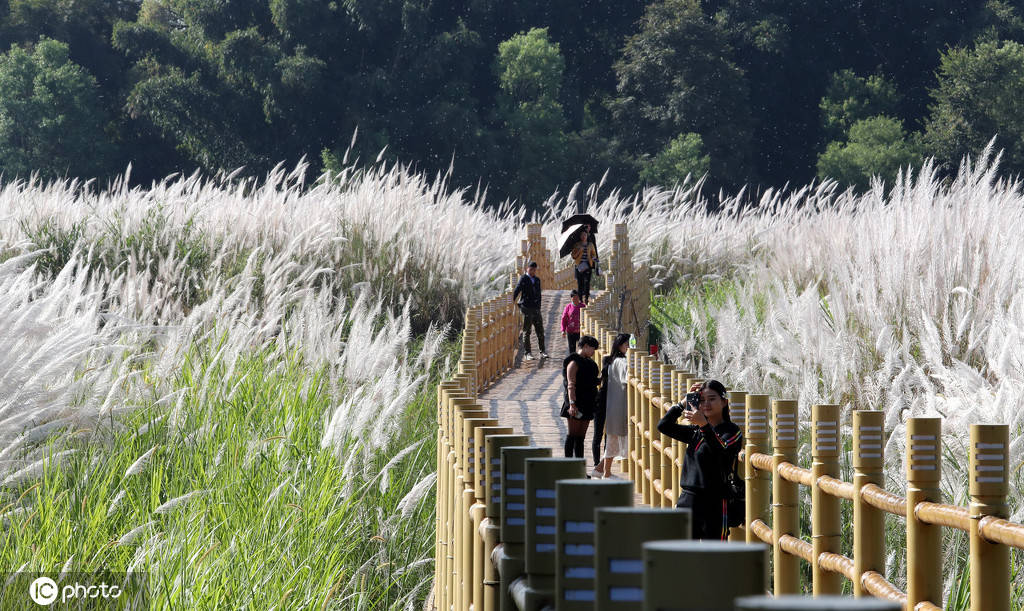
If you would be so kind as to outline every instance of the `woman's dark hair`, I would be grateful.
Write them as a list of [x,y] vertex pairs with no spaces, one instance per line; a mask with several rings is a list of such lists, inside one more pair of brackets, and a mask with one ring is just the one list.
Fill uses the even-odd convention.
[[575,289],[573,289],[570,294],[570,297],[577,296],[579,296],[579,291]]
[[725,400],[726,404],[723,408],[723,420],[727,422],[731,422],[729,414],[729,406],[727,390],[721,382],[712,379],[704,382],[700,387],[698,392],[702,393],[706,389],[711,390],[717,393]]
[[589,346],[595,348],[595,349],[599,347],[599,341],[595,337],[588,335],[583,335],[579,341],[579,346]]
[[620,333],[615,338],[611,345],[610,351],[608,355],[604,357],[603,366],[606,367],[611,364],[615,358],[623,358],[626,356],[619,351],[619,347],[623,344],[628,344],[631,337],[631,335],[627,333]]

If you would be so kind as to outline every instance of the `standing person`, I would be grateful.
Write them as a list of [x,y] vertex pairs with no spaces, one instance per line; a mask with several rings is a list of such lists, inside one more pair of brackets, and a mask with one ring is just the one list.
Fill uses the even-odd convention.
[[542,294],[540,278],[536,276],[537,264],[534,260],[528,264],[525,274],[520,279],[513,293],[513,300],[518,300],[519,307],[524,317],[522,333],[525,350],[525,360],[533,360],[529,333],[531,325],[535,329],[539,346],[541,358],[547,358],[543,325],[541,313],[541,298]]
[[592,358],[599,345],[598,341],[594,336],[585,335],[580,338],[577,351],[567,356],[563,362],[562,372],[565,389],[564,401],[560,415],[568,419],[568,433],[566,437],[564,450],[566,457],[584,457],[584,441],[589,423],[594,417],[598,393],[599,373],[597,364]]
[[[627,446],[627,423],[628,413],[627,396],[628,373],[626,356],[629,346],[630,334],[621,333],[614,339],[610,352],[603,360],[600,390],[592,446],[595,466],[592,477],[611,477],[611,467],[614,460],[626,458]],[[605,453],[602,460],[601,451],[602,435],[606,441]]]
[[571,255],[574,262],[576,279],[580,296],[585,304],[589,304],[591,274],[597,259],[597,250],[589,240],[589,233],[584,228],[579,235],[579,240],[572,250]]
[[676,423],[684,411],[684,403],[672,406],[658,424],[658,432],[688,444],[681,474],[681,493],[676,506],[692,509],[693,539],[726,539],[728,535],[726,477],[741,449],[743,436],[738,426],[729,419],[726,388],[716,380],[709,380],[700,385],[694,384],[690,393],[697,392],[698,408],[685,410],[691,425],[681,425]]
[[581,317],[581,309],[586,306],[581,302],[578,290],[572,290],[570,296],[570,302],[564,309],[561,318],[561,332],[563,337],[567,337],[568,341],[568,353],[576,353],[577,343],[580,337]]

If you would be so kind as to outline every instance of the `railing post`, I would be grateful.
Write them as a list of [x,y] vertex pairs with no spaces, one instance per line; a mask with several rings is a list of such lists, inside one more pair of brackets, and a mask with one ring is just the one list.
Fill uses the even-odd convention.
[[642,547],[644,564],[643,586],[644,592],[643,611],[660,611],[664,609],[698,609],[702,611],[733,611],[735,597],[763,594],[768,580],[768,545],[712,541],[664,540],[644,543]]
[[880,411],[857,410],[852,412],[854,488],[853,510],[854,548],[854,569],[853,592],[856,597],[870,596],[862,584],[863,573],[870,571],[885,575],[885,513],[864,501],[861,491],[864,486],[872,484],[884,489],[884,414]]
[[640,418],[640,441],[641,445],[639,471],[642,499],[645,504],[652,505],[652,493],[650,473],[651,468],[650,423],[649,403],[646,394],[648,383],[650,365],[648,355],[640,354],[638,362],[638,377],[640,384],[637,388],[638,411]]
[[596,534],[595,511],[602,507],[628,507],[632,505],[633,496],[630,482],[610,480],[564,479],[556,483],[556,502],[555,607],[557,611],[593,611],[596,600],[595,539]]
[[907,515],[907,609],[914,609],[919,602],[928,601],[941,606],[943,581],[942,568],[941,527],[925,523],[916,517],[916,506],[922,502],[941,503],[941,418],[911,418],[907,420],[906,435]]
[[642,544],[648,541],[667,539],[689,539],[692,532],[690,509],[669,510],[646,508],[599,508],[596,512],[596,575],[595,580],[597,595],[595,611],[636,611],[643,603],[643,575]]
[[485,473],[484,497],[486,509],[486,519],[483,527],[485,544],[484,549],[485,558],[484,575],[484,596],[483,611],[498,611],[501,594],[498,590],[500,580],[493,554],[501,539],[501,502],[502,498],[501,475],[501,449],[505,447],[526,445],[530,442],[528,436],[512,434],[508,435],[487,435],[485,439]]
[[[519,599],[520,611],[536,611],[543,605],[553,603],[555,586],[556,518],[556,481],[564,479],[584,479],[586,474],[586,461],[581,458],[532,458],[525,461],[526,486],[525,519],[525,566],[527,574],[526,587],[522,589],[523,597]],[[513,597],[517,596],[513,590]]]
[[446,587],[446,602],[450,605],[458,606],[461,591],[462,563],[461,545],[463,529],[463,520],[469,517],[463,512],[464,494],[466,480],[462,455],[464,448],[460,440],[463,428],[463,419],[471,417],[486,416],[488,412],[479,410],[479,406],[474,399],[467,395],[464,386],[456,393],[448,395],[448,426],[449,434],[446,460],[445,529],[446,552],[445,556],[444,571]]
[[[676,491],[678,484],[675,471],[675,453],[672,449],[674,439],[659,433],[662,446],[661,459],[661,470],[663,492],[661,506],[665,508],[673,507],[678,498]],[[659,395],[662,407],[657,410],[659,420],[666,412],[665,407],[671,405],[671,400],[674,368],[667,364],[661,364],[661,385]]]
[[627,395],[628,453],[627,460],[628,476],[633,482],[635,494],[639,494],[643,491],[638,466],[640,456],[641,446],[639,433],[640,419],[637,398],[636,400],[637,352],[634,348],[630,348],[627,352]]
[[649,473],[649,490],[650,497],[648,503],[653,507],[661,507],[661,496],[656,487],[656,482],[661,481],[661,456],[654,441],[659,441],[659,434],[656,427],[658,420],[654,399],[658,394],[658,388],[660,384],[660,364],[653,356],[645,355],[645,377],[647,389],[644,393],[647,418],[648,449],[647,462]]
[[755,453],[768,454],[769,424],[768,419],[770,402],[770,396],[761,394],[747,394],[745,408],[747,423],[745,435],[745,468],[746,514],[745,518],[746,540],[749,543],[761,542],[749,525],[756,520],[767,522],[768,505],[770,498],[770,486],[771,474],[755,468],[752,458]]
[[482,480],[484,473],[480,468],[481,457],[477,456],[477,438],[479,430],[492,427],[498,428],[496,419],[475,417],[463,419],[464,469],[464,480],[466,487],[464,494],[464,511],[462,518],[464,522],[463,541],[463,557],[461,571],[463,578],[463,599],[466,606],[476,603],[482,607],[482,595],[483,541],[479,531],[486,510],[482,502]]
[[436,500],[436,508],[435,565],[436,569],[435,590],[435,599],[438,603],[439,608],[443,608],[443,604],[447,597],[447,571],[449,550],[448,529],[448,505],[452,490],[449,480],[450,471],[448,459],[451,448],[450,397],[461,392],[460,385],[452,380],[440,383],[437,390],[438,402],[438,438],[436,467],[438,476]]
[[[672,466],[672,484],[673,496],[677,503],[681,493],[681,475],[682,465],[685,458],[686,445],[682,442],[672,438],[672,444],[674,460]],[[685,388],[686,379],[693,374],[678,369],[673,372],[673,389],[671,401],[673,405],[683,402],[687,388]]]
[[797,401],[775,399],[772,403],[773,413],[773,471],[772,475],[773,537],[774,591],[776,595],[787,594],[796,594],[800,592],[799,558],[784,551],[781,545],[781,537],[786,534],[799,538],[799,484],[783,479],[778,470],[780,463],[797,464]]
[[971,611],[1010,611],[1010,551],[1006,545],[990,543],[983,538],[980,530],[982,518],[988,516],[1006,518],[1010,514],[1007,502],[1008,486],[1008,458],[1009,430],[1007,425],[970,425],[970,504],[971,524],[970,539]]
[[500,565],[499,611],[518,611],[510,595],[510,585],[525,572],[526,499],[525,476],[525,461],[529,458],[551,456],[551,448],[507,446],[501,449],[501,504],[500,530],[502,545],[502,553],[498,560]]
[[813,547],[812,584],[814,596],[842,594],[842,575],[822,569],[818,560],[822,553],[841,554],[841,510],[840,499],[822,491],[817,482],[821,476],[840,477],[839,464],[839,416],[840,410],[838,405],[812,405],[812,472],[815,482],[812,488],[812,543]]
[[[744,436],[746,435],[746,424],[745,411],[746,393],[742,391],[735,391],[729,388],[728,393],[730,420],[736,424]],[[746,541],[745,527],[742,525],[738,527],[730,529],[729,541],[738,542],[742,542]],[[745,469],[745,465],[741,464],[737,466],[737,470],[740,477],[744,477]]]
[[660,409],[658,405],[661,394],[662,380],[662,365],[656,358],[650,357],[649,410],[651,440],[651,463],[652,497],[651,507],[665,507],[665,501],[664,493],[666,486],[666,481],[663,475],[663,437],[657,430],[657,424],[660,419]]
[[494,426],[479,426],[474,429],[476,465],[474,483],[474,495],[476,500],[472,509],[474,521],[473,574],[473,604],[475,609],[481,609],[485,607],[484,599],[489,588],[487,582],[494,580],[487,575],[493,572],[489,559],[493,546],[492,540],[497,541],[497,532],[490,533],[498,528],[488,516],[487,504],[488,494],[486,475],[489,469],[486,453],[486,441],[488,437],[502,435],[511,435],[513,431],[512,427]]

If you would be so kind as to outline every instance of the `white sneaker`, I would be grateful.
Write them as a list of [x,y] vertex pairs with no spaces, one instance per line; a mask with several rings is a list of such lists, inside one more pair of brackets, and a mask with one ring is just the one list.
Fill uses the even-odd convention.
[[591,471],[590,475],[592,479],[600,479],[605,477],[602,471],[598,470],[595,466]]
[[545,352],[542,351],[539,356],[543,359],[549,358],[549,355]]
[[530,361],[534,360],[532,353],[526,353],[523,358],[524,361]]

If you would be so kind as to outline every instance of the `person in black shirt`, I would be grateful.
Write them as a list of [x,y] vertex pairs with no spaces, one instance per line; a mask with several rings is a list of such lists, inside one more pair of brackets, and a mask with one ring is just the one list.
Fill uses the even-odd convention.
[[681,493],[676,506],[692,509],[693,539],[727,539],[728,533],[725,480],[742,447],[742,434],[738,426],[729,419],[726,389],[719,381],[710,380],[701,385],[694,385],[690,392],[699,392],[700,402],[698,410],[686,411],[690,425],[681,425],[676,422],[684,412],[684,403],[672,406],[658,424],[658,432],[687,444],[681,475]]
[[563,406],[560,415],[568,420],[567,426],[568,432],[564,447],[566,457],[584,457],[584,442],[589,423],[594,417],[597,406],[599,375],[599,367],[592,357],[600,344],[594,336],[585,335],[580,338],[576,352],[569,355],[563,360],[562,371],[565,392]]
[[519,307],[523,315],[523,326],[522,333],[525,351],[525,360],[533,360],[530,341],[530,327],[533,326],[538,340],[541,358],[547,358],[541,308],[542,291],[540,278],[536,276],[537,262],[531,261],[528,266],[526,272],[520,279],[513,293],[513,300],[518,302]]

